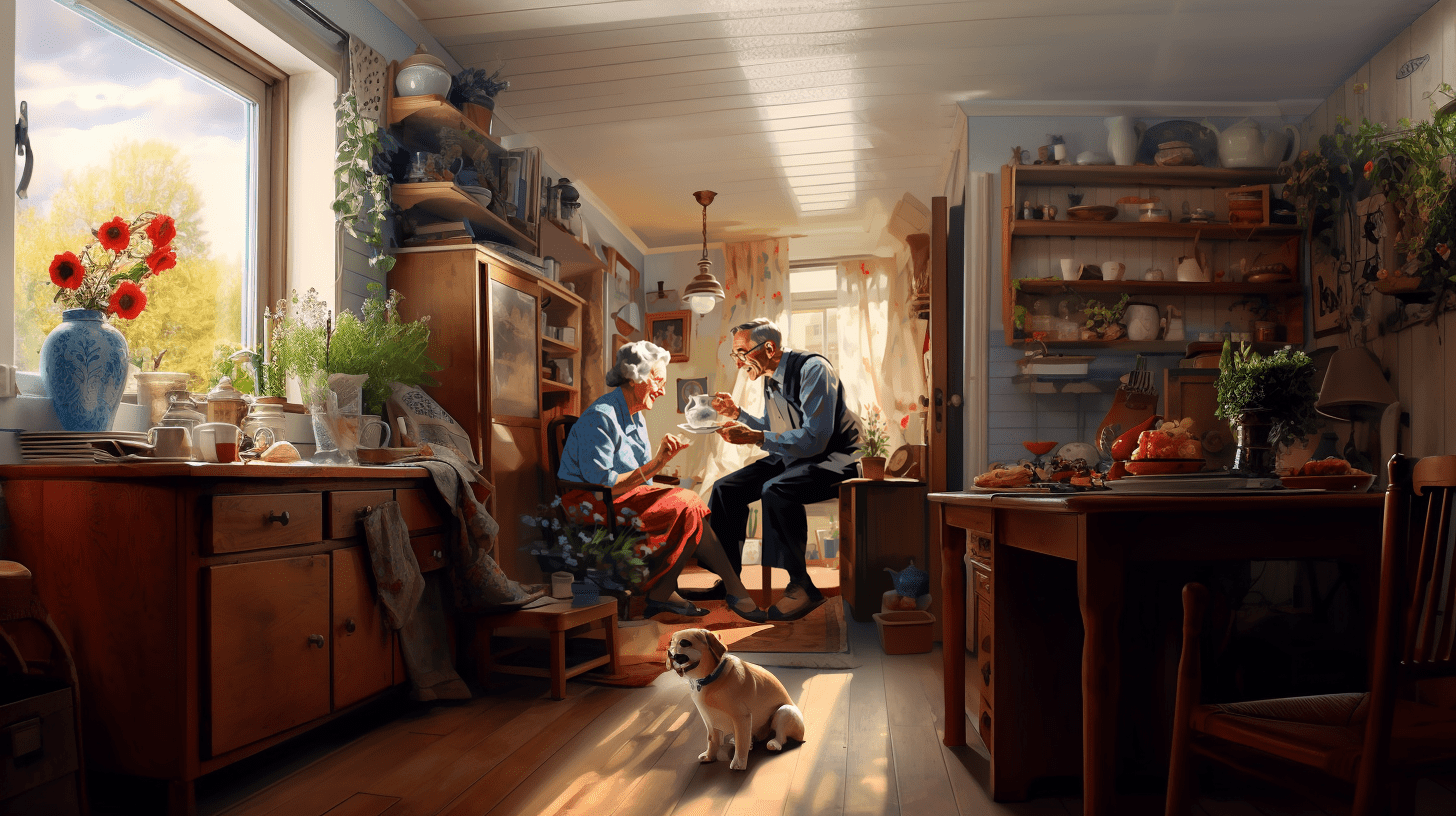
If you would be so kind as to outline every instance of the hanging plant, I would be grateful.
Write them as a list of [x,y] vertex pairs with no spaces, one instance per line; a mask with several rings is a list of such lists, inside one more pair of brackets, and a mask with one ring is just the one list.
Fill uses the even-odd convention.
[[335,165],[336,197],[332,205],[338,220],[350,234],[370,245],[375,252],[368,263],[382,273],[386,273],[393,267],[395,259],[386,253],[385,227],[392,208],[389,178],[375,167],[375,157],[385,149],[385,141],[393,142],[392,138],[382,131],[374,119],[363,114],[353,93],[347,92],[340,96],[336,104],[337,124],[339,135]]

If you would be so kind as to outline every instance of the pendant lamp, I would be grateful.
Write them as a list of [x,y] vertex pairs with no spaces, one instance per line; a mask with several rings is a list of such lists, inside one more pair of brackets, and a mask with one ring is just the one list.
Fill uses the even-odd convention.
[[703,255],[698,263],[699,272],[682,291],[682,297],[694,313],[701,315],[711,312],[718,302],[724,299],[725,293],[722,287],[712,274],[707,252],[707,224],[706,213],[708,205],[714,200],[716,192],[703,190],[695,192],[694,196],[703,209],[702,223],[703,245]]

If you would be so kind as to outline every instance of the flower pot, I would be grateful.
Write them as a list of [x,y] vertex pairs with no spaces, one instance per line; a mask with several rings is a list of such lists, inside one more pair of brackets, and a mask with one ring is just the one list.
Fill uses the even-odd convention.
[[601,590],[594,581],[588,580],[575,581],[571,584],[572,598],[572,607],[583,607],[595,605],[601,601]]
[[1235,455],[1232,470],[1256,478],[1264,478],[1276,476],[1275,455],[1269,440],[1272,422],[1267,413],[1251,412],[1239,416],[1234,422],[1236,441]]
[[128,345],[124,335],[106,321],[104,313],[96,310],[69,309],[62,312],[62,322],[44,340],[40,355],[40,372],[60,423],[67,432],[97,432],[110,430],[122,396],[128,369]]
[[878,480],[883,480],[885,476],[885,463],[886,461],[884,457],[871,457],[867,456],[860,459],[861,468],[863,477],[867,479]]

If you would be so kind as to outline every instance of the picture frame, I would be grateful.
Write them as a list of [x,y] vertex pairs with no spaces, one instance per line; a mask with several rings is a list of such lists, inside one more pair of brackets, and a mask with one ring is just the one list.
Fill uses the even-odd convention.
[[693,378],[680,378],[676,379],[677,403],[677,412],[684,415],[686,407],[693,396],[711,393],[709,389],[709,376]]
[[688,362],[690,356],[692,311],[688,310],[652,313],[646,315],[646,334],[648,340],[668,351],[672,362]]
[[1345,331],[1347,321],[1345,304],[1348,298],[1348,293],[1338,273],[1339,265],[1338,259],[1331,255],[1320,241],[1310,241],[1310,263],[1312,291],[1310,297],[1313,316],[1313,333],[1317,338]]

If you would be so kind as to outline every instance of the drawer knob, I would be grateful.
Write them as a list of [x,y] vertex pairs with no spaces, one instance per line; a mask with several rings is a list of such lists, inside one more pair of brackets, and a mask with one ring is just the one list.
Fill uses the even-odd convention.
[[353,634],[357,628],[356,621],[352,618],[350,618],[345,620],[344,627],[346,633]]
[[366,517],[372,513],[374,509],[372,505],[367,505],[359,509],[358,513],[360,517]]
[[266,518],[267,523],[278,523],[284,526],[288,526],[290,519],[289,512],[285,510],[280,513],[272,513]]
[[431,553],[431,557],[437,560],[443,559],[443,552],[440,550],[432,550]]
[[316,648],[323,649],[325,644],[325,639],[322,635],[316,634],[310,634],[307,639],[308,643]]

